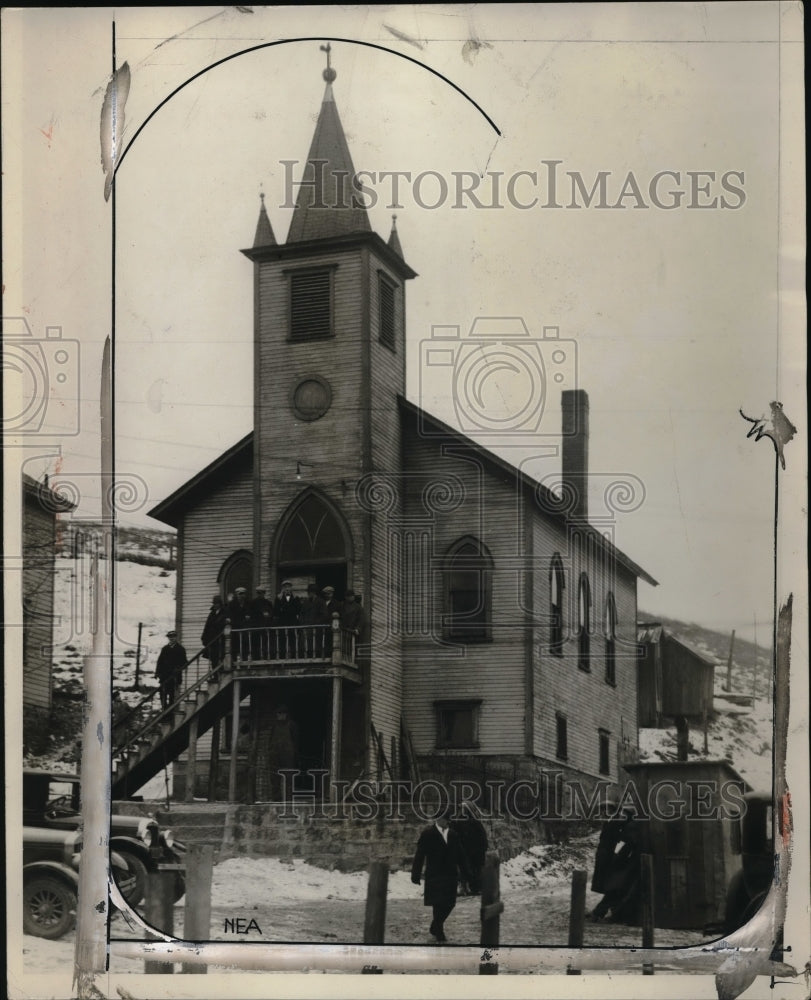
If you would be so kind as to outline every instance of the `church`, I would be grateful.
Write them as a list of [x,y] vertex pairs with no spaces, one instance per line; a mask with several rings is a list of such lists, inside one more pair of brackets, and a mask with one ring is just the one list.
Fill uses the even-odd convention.
[[[295,768],[325,773],[331,785],[365,776],[462,778],[529,777],[553,770],[585,782],[620,781],[619,769],[637,750],[637,583],[655,581],[619,549],[587,510],[589,401],[583,389],[566,389],[548,404],[561,407],[560,489],[555,491],[405,398],[406,285],[418,277],[407,261],[394,220],[388,240],[373,231],[366,210],[343,188],[355,171],[332,92],[336,73],[328,64],[324,96],[286,241],[277,241],[262,199],[253,245],[242,252],[254,269],[254,430],[149,512],[178,533],[176,630],[191,658],[184,685],[198,695],[191,711],[173,721],[163,747],[190,796],[201,787],[212,798],[262,800],[257,777],[280,706],[295,724]],[[228,644],[227,687],[204,683],[212,662],[199,655],[202,628],[216,593],[227,605],[239,587],[252,596],[261,585],[273,599],[287,580],[298,597],[330,586],[341,603],[350,589],[363,610],[362,633],[346,633],[336,616],[324,641],[295,635],[283,642],[278,622],[267,629],[268,641],[245,643],[234,628]],[[157,747],[123,759],[114,775],[114,795],[149,774],[145,760],[161,756]]]

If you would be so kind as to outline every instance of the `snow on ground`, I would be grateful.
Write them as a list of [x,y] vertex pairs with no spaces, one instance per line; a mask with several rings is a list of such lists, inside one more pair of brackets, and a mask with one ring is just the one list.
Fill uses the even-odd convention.
[[[756,789],[770,789],[772,784],[773,715],[771,701],[764,698],[757,700],[753,708],[734,705],[719,696],[715,702],[717,718],[708,725],[708,750],[705,755],[703,731],[700,726],[691,727],[690,740],[691,750],[690,759],[727,759],[738,772]],[[676,731],[674,726],[666,729],[641,729],[639,734],[640,750],[643,760],[676,760]]]
[[[141,685],[155,686],[154,669],[159,650],[166,642],[166,632],[174,626],[176,573],[159,567],[142,565],[132,562],[117,562],[115,588],[114,680],[116,687],[125,688],[134,685],[139,622],[143,622],[139,680]],[[54,607],[56,622],[54,633],[54,679],[56,687],[67,693],[81,693],[83,656],[90,652],[92,642],[87,588],[88,568],[84,562],[61,557],[56,559]]]

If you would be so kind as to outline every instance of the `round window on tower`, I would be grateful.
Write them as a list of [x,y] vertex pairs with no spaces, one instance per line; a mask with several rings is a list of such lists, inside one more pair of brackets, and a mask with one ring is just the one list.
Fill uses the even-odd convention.
[[324,379],[316,375],[308,375],[294,384],[291,393],[291,405],[294,412],[299,419],[306,421],[314,421],[323,416],[328,410],[332,401],[332,392],[330,384]]

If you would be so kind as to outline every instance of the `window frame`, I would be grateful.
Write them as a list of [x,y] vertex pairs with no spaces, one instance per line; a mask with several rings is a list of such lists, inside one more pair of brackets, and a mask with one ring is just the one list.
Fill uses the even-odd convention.
[[[549,596],[550,616],[549,653],[561,659],[563,655],[565,618],[564,617],[566,582],[565,570],[560,555],[557,551],[551,559],[549,573]],[[557,595],[557,603],[553,600]]]
[[[335,272],[338,267],[337,263],[283,269],[283,274],[287,281],[287,343],[309,343],[314,341],[334,339],[335,335],[335,317],[334,313],[335,299]],[[304,336],[294,335],[294,283],[297,278],[303,278],[326,274],[328,278],[329,314],[329,333],[322,332]]]
[[[446,641],[468,645],[492,643],[492,582],[494,563],[488,547],[475,536],[465,535],[452,544],[445,555],[443,574],[443,594],[444,612],[442,618],[442,635]],[[453,594],[463,589],[453,586],[453,572],[478,573],[479,577],[477,612],[481,611],[482,621],[471,621],[466,626],[453,611]],[[468,554],[461,551],[468,546],[474,546],[477,554]]]
[[555,756],[557,760],[568,761],[569,757],[568,752],[568,719],[566,715],[560,712],[555,712],[556,737]]
[[[378,269],[378,342],[394,353],[397,353],[397,292],[400,287],[384,270]],[[384,287],[391,293],[391,340],[387,339],[384,335],[383,292]]]
[[610,746],[610,738],[611,734],[609,730],[602,728],[598,728],[598,770],[601,775],[611,776]]
[[[433,702],[435,712],[436,734],[435,744],[437,749],[450,750],[476,750],[480,749],[479,731],[480,711],[483,699],[456,698],[458,699],[438,699]],[[442,712],[462,712],[471,711],[471,742],[459,743],[448,741],[443,738]]]
[[616,602],[613,592],[609,591],[606,596],[605,609],[605,682],[613,687],[617,686],[616,671],[616,643],[617,613]]
[[583,572],[579,576],[577,599],[578,647],[578,668],[586,672],[591,672],[591,642],[592,620],[592,602],[591,589],[587,573]]

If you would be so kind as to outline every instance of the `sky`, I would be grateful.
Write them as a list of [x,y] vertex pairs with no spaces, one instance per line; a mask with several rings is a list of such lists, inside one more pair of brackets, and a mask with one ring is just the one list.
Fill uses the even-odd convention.
[[[324,38],[331,38],[336,100],[356,170],[365,170],[371,226],[386,239],[395,213],[405,259],[418,274],[407,289],[407,397],[454,425],[471,417],[454,368],[432,369],[425,360],[434,327],[459,327],[461,344],[477,344],[483,316],[508,342],[523,322],[534,344],[554,327],[566,358],[564,386],[586,388],[590,402],[591,512],[601,517],[605,490],[618,481],[632,484],[628,509],[613,514],[614,540],[660,584],[639,584],[642,610],[770,640],[773,599],[775,453],[768,438],[756,443],[739,411],[760,418],[777,398],[799,431],[780,474],[782,502],[796,522],[805,488],[804,250],[796,185],[802,176],[801,12],[794,4],[439,5],[324,8],[4,9],[4,140],[5,291],[4,316],[24,318],[46,357],[52,395],[40,426],[6,448],[6,462],[75,490],[77,518],[98,516],[98,387],[103,340],[115,328],[115,452],[122,521],[158,527],[145,513],[252,428],[253,265],[238,251],[252,244],[262,190],[277,240],[284,241],[291,214],[286,161],[305,161],[323,93]],[[511,406],[543,383],[506,370],[485,383],[486,405],[503,406],[508,434],[478,438],[540,478],[558,474],[559,388],[551,379],[556,347],[548,338],[539,351],[549,376],[540,427],[510,422]],[[99,114],[112,67],[112,14],[117,67],[127,62],[131,76],[115,190],[115,299],[112,295],[113,199],[105,201],[99,137]],[[804,517],[801,533],[782,531],[779,541],[780,592],[790,585],[804,551]],[[45,328],[61,326],[68,377],[57,384],[56,341]],[[407,171],[394,208],[389,171]]]

